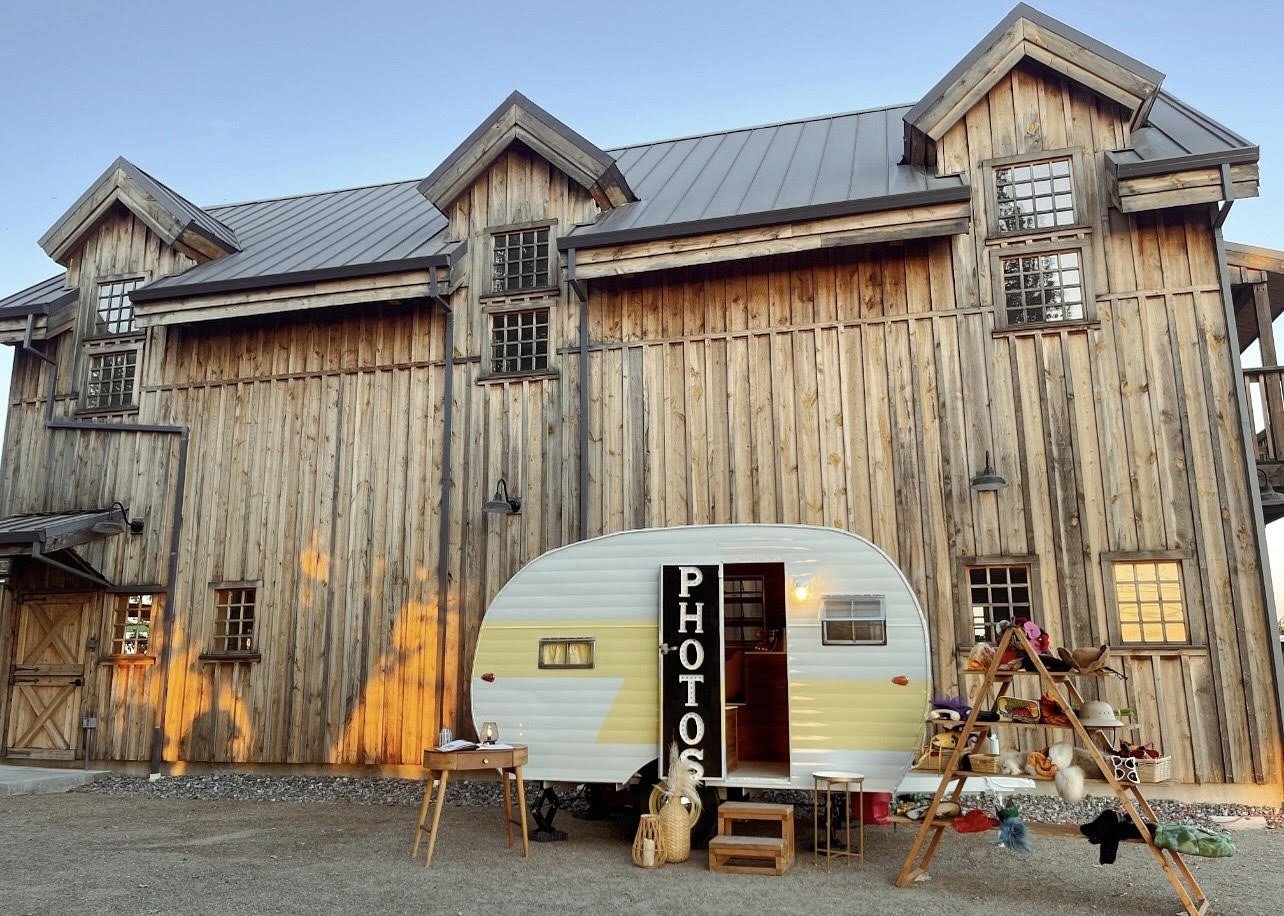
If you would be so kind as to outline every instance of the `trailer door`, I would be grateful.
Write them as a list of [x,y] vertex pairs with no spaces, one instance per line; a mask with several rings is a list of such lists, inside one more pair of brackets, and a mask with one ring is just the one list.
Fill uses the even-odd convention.
[[724,733],[724,659],[722,589],[722,567],[718,564],[664,565],[661,570],[660,628],[660,773],[665,776],[670,745],[676,742],[684,758],[700,767],[704,779],[720,780],[726,776]]

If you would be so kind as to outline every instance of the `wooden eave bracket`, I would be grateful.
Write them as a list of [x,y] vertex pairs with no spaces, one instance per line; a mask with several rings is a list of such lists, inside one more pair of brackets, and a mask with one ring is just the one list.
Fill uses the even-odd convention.
[[209,237],[189,221],[180,220],[137,183],[124,168],[118,166],[96,186],[90,194],[41,238],[39,244],[51,259],[66,266],[69,253],[117,203],[123,205],[166,243],[199,262],[210,261],[231,253],[238,249],[225,247],[222,243]]
[[611,157],[571,131],[515,92],[504,107],[448,157],[443,164],[419,185],[420,192],[443,212],[515,141],[520,141],[590,193],[603,211],[637,199]]
[[[991,33],[961,63],[961,72],[952,71],[906,114],[906,160],[919,165],[930,140],[935,143],[1023,59],[1032,59],[1127,109],[1134,130],[1145,122],[1163,79],[1163,74],[1146,68],[1143,73],[1109,57],[1083,42],[1098,44],[1107,54],[1111,51],[1050,18],[1040,24],[1025,15],[1018,15],[999,34]],[[1042,16],[1022,5],[1015,10]]]

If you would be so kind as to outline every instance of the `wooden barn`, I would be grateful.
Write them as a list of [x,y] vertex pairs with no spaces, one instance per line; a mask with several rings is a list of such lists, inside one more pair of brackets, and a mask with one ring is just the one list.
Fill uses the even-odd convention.
[[[16,348],[0,481],[0,729],[4,758],[247,764],[412,765],[444,726],[469,732],[469,675],[478,626],[489,601],[518,569],[556,546],[623,529],[714,523],[799,523],[847,529],[875,542],[903,569],[929,619],[936,691],[959,691],[968,651],[1002,620],[1030,614],[1066,646],[1110,645],[1130,679],[1100,683],[1101,698],[1131,710],[1140,734],[1172,755],[1175,780],[1216,786],[1220,795],[1281,799],[1281,666],[1262,527],[1284,504],[1284,390],[1269,325],[1284,303],[1284,254],[1223,243],[1220,227],[1232,202],[1257,195],[1258,147],[1163,90],[1161,72],[1021,4],[960,61],[925,67],[923,83],[946,73],[917,103],[604,150],[514,92],[423,179],[201,209],[128,160],[114,161],[40,240],[58,275],[0,300],[0,340]],[[1268,369],[1242,370],[1240,350],[1259,338]]]

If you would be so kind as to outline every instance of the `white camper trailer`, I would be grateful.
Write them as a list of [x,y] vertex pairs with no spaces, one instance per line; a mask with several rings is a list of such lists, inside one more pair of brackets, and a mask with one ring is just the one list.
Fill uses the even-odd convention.
[[810,788],[815,770],[837,769],[864,773],[867,791],[891,791],[902,781],[920,743],[931,688],[928,635],[924,615],[904,575],[883,551],[859,536],[837,529],[786,525],[719,525],[623,531],[552,550],[521,569],[493,599],[480,629],[473,667],[472,706],[475,723],[496,722],[501,739],[529,745],[528,777],[550,781],[624,784],[660,758],[660,748],[675,739],[713,787]]

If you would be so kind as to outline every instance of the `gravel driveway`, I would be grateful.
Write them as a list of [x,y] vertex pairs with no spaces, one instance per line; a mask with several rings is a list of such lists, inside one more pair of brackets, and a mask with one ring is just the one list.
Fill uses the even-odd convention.
[[[554,912],[617,913],[875,913],[995,916],[1078,914],[1171,914],[1177,910],[1176,895],[1143,847],[1126,845],[1116,866],[1096,867],[1096,849],[1081,841],[1036,836],[1034,855],[1021,856],[993,847],[987,839],[947,834],[933,864],[931,880],[901,891],[891,884],[913,839],[908,829],[869,828],[866,870],[837,865],[830,874],[813,865],[801,842],[796,866],[781,878],[710,874],[700,851],[688,862],[648,872],[631,865],[629,845],[612,822],[577,820],[562,812],[557,825],[571,833],[568,842],[532,844],[530,860],[505,847],[501,813],[477,804],[447,806],[432,869],[410,861],[409,850],[416,813],[406,798],[376,791],[367,803],[221,800],[76,792],[68,794],[1,798],[0,911],[6,914],[82,913],[389,914],[417,912],[475,914]],[[1239,914],[1275,913],[1284,891],[1284,830],[1256,830],[1235,833],[1240,853],[1230,860],[1187,859],[1213,902],[1212,913]]]

